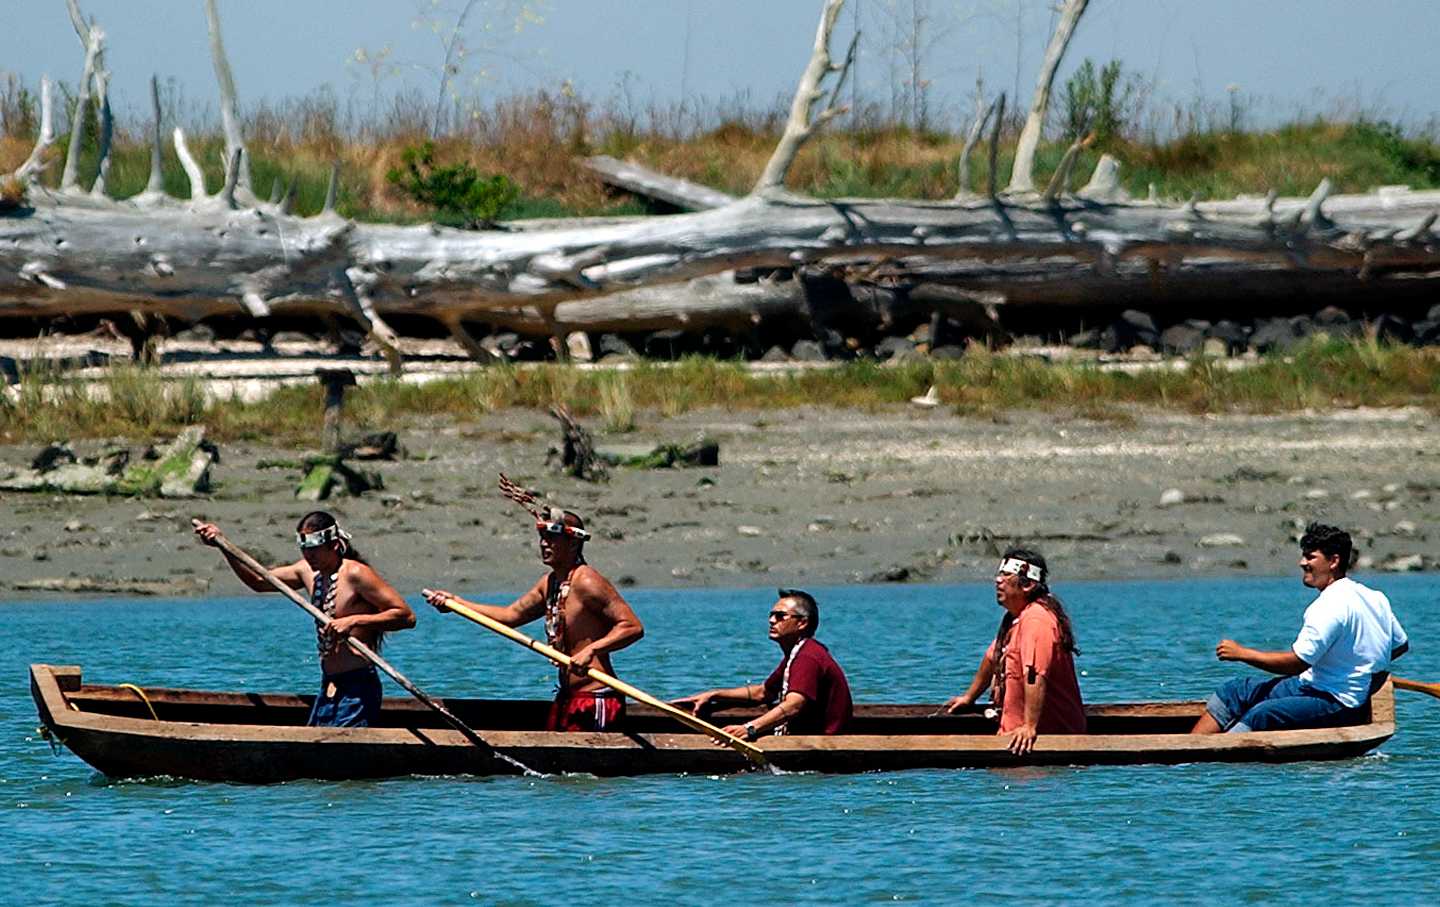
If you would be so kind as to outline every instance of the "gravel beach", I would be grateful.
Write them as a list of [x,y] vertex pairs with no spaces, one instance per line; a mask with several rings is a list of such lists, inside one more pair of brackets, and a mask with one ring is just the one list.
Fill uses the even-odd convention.
[[[809,409],[755,412],[704,411],[673,418],[641,413],[635,432],[596,438],[598,445],[636,447],[708,437],[720,442],[720,467],[653,470],[612,469],[610,481],[597,485],[558,475],[545,466],[546,451],[559,441],[555,420],[535,411],[505,411],[464,426],[411,424],[399,432],[405,458],[371,465],[384,476],[384,491],[324,502],[353,532],[360,548],[405,595],[427,586],[498,595],[521,591],[541,570],[528,517],[494,490],[500,470],[540,491],[547,501],[584,514],[595,535],[586,552],[592,563],[622,586],[754,586],[988,580],[998,551],[1011,541],[1027,541],[1048,555],[1056,580],[1290,573],[1298,527],[1317,518],[1356,532],[1364,570],[1440,568],[1434,541],[1440,528],[1431,499],[1440,492],[1440,420],[1422,409],[1353,410],[1273,416],[1200,417],[1137,409],[1124,424],[1021,411],[993,419],[963,418],[938,408],[898,407],[874,412]],[[199,545],[188,530],[192,515],[217,521],[233,540],[271,563],[293,558],[292,526],[312,506],[294,499],[298,469],[261,467],[266,460],[297,459],[298,452],[245,444],[223,445],[210,496],[190,501],[3,493],[0,579],[10,600],[92,594],[229,595],[244,591],[213,551]],[[0,447],[0,463],[26,466],[36,447]],[[77,453],[98,451],[102,444],[77,443]]]

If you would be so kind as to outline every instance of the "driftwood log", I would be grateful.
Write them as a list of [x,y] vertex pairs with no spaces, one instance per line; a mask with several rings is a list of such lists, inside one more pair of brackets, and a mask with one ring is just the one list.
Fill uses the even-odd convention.
[[[1086,190],[1037,194],[988,194],[935,202],[894,199],[813,199],[786,192],[784,179],[804,139],[843,110],[835,105],[855,47],[838,63],[831,59],[828,42],[842,0],[826,0],[811,60],[801,79],[784,136],[751,195],[696,213],[622,220],[573,220],[553,229],[471,232],[440,227],[357,224],[336,215],[332,198],[319,216],[302,218],[290,214],[291,196],[260,203],[244,188],[246,151],[239,143],[231,148],[224,189],[209,196],[179,129],[173,132],[174,147],[192,175],[189,200],[174,199],[152,189],[126,201],[94,196],[74,184],[53,191],[34,182],[54,139],[47,82],[42,85],[43,123],[35,154],[11,177],[27,187],[26,201],[0,213],[0,317],[136,311],[193,320],[219,314],[348,316],[362,323],[398,368],[395,336],[384,319],[397,314],[433,317],[463,335],[465,321],[491,323],[558,338],[569,332],[744,324],[806,311],[795,286],[761,282],[738,290],[724,273],[739,269],[777,269],[829,275],[853,286],[946,286],[962,301],[1088,303],[1140,300],[1160,303],[1185,293],[1286,296],[1315,291],[1355,292],[1368,285],[1430,291],[1440,274],[1440,247],[1433,232],[1440,192],[1396,191],[1330,198],[1328,182],[1307,199],[1250,199],[1181,205],[1126,201],[1107,158]],[[91,23],[83,69],[91,83],[104,35]],[[709,297],[687,298],[681,286],[711,277]],[[211,3],[217,73],[229,83]]]

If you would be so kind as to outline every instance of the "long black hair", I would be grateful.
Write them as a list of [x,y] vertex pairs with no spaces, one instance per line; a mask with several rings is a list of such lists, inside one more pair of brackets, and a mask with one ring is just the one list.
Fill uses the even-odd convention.
[[[1060,644],[1063,650],[1073,655],[1080,654],[1075,638],[1071,621],[1061,601],[1048,588],[1048,567],[1042,554],[1034,550],[1012,546],[1003,553],[1002,559],[1018,559],[1039,568],[1042,574],[1033,591],[1033,600],[1052,613],[1056,620],[1060,631]],[[1002,617],[997,631],[994,649],[996,669],[1004,671],[1000,659],[1006,637],[1015,619],[1015,615],[1006,610]]]

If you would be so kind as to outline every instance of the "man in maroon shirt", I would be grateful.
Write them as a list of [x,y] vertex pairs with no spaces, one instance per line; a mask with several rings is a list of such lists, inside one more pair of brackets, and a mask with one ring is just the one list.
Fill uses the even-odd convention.
[[708,690],[676,701],[677,705],[688,706],[699,715],[719,701],[770,704],[771,708],[750,723],[723,728],[726,732],[752,741],[767,733],[805,735],[842,733],[853,714],[852,700],[845,674],[823,644],[813,638],[819,623],[819,605],[809,593],[794,589],[778,589],[779,598],[769,613],[769,637],[779,645],[785,656],[764,684],[749,684],[740,687]]

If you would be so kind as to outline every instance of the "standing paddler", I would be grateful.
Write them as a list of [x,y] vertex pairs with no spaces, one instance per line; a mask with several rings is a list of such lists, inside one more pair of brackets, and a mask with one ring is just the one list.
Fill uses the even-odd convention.
[[[378,651],[385,632],[415,627],[415,614],[396,591],[356,552],[349,535],[329,512],[315,511],[303,516],[296,528],[296,538],[303,558],[290,564],[271,568],[270,573],[283,584],[308,593],[313,605],[332,619],[328,627],[317,626],[317,642],[322,672],[321,690],[314,703],[307,722],[309,726],[368,727],[378,718],[382,700],[381,684],[375,667],[343,643],[348,636]],[[274,591],[265,578],[238,560],[226,548],[220,548],[233,572],[256,593]],[[215,546],[223,534],[214,523],[197,522],[194,531],[204,544]]]
[[[548,731],[599,731],[609,729],[623,717],[624,697],[585,674],[592,667],[614,676],[610,654],[639,640],[644,632],[641,622],[613,584],[585,561],[583,550],[589,535],[580,516],[570,511],[550,508],[534,512],[541,561],[550,569],[529,590],[508,606],[473,603],[443,590],[426,590],[426,600],[443,613],[448,611],[451,600],[509,627],[517,627],[543,617],[547,644],[570,658],[570,667],[559,669],[556,695],[547,720]],[[506,493],[529,508],[533,500],[525,492]],[[502,477],[502,489],[509,482]]]

